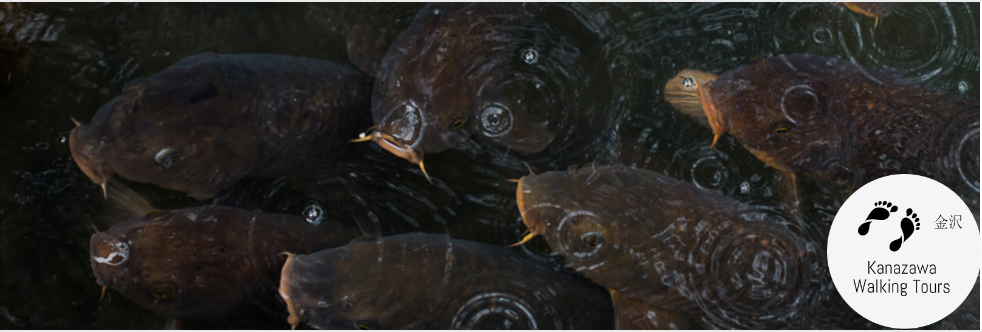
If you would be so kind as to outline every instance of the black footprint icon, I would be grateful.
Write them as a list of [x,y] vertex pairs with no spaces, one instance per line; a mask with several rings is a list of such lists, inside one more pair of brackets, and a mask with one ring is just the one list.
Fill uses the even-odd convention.
[[858,231],[860,235],[865,235],[869,232],[869,228],[872,221],[879,220],[884,220],[888,218],[892,212],[897,212],[898,207],[892,205],[892,203],[884,201],[879,201],[874,204],[875,208],[871,211],[863,224],[859,227]]
[[901,220],[901,228],[903,233],[902,237],[890,243],[890,250],[895,252],[899,250],[902,244],[912,235],[915,230],[919,230],[919,218],[917,218],[917,214],[913,213],[912,209],[907,208],[906,212],[908,216]]

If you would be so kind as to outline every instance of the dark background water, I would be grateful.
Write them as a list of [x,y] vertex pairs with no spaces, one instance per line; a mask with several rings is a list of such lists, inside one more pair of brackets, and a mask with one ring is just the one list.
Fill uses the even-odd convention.
[[[449,233],[456,237],[498,244],[515,243],[523,229],[514,201],[514,185],[504,180],[526,174],[525,161],[539,172],[592,162],[625,164],[660,171],[707,188],[716,188],[743,201],[769,206],[777,202],[777,172],[758,161],[731,138],[724,137],[715,150],[709,148],[712,132],[672,110],[662,96],[664,83],[678,71],[689,68],[719,73],[765,55],[805,52],[850,59],[866,67],[887,69],[959,95],[979,96],[979,4],[956,3],[908,4],[888,13],[877,22],[832,3],[755,4],[673,3],[527,4],[529,12],[571,37],[590,73],[589,79],[561,83],[581,87],[573,97],[588,119],[603,119],[587,132],[566,131],[560,142],[570,142],[559,159],[520,155],[486,142],[472,141],[443,153],[426,157],[427,169],[435,183],[431,186],[413,166],[367,143],[362,148],[366,172],[353,171],[345,181],[363,186],[349,203],[313,200],[269,182],[249,182],[238,187],[223,201],[272,212],[299,213],[312,204],[322,205],[336,219],[352,218],[376,227],[383,234],[414,230]],[[70,157],[67,139],[73,117],[86,122],[131,79],[155,73],[186,56],[202,53],[277,53],[346,62],[345,35],[354,24],[368,25],[391,40],[406,27],[421,4],[36,4],[3,4],[0,88],[0,226],[0,328],[160,328],[164,320],[110,291],[102,301],[89,265],[88,240],[95,227],[104,228],[101,191],[79,171]],[[823,244],[834,213],[845,198],[806,181],[807,202],[804,233]],[[149,186],[129,184],[159,208],[175,208],[209,203]],[[542,242],[532,242],[530,250],[541,256],[549,252]],[[251,327],[247,320],[230,327]]]

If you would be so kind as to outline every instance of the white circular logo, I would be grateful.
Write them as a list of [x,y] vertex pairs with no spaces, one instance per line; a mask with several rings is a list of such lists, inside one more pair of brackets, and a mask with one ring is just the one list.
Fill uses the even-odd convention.
[[979,276],[982,247],[978,228],[972,212],[958,195],[937,181],[921,176],[904,174],[880,178],[865,185],[847,199],[836,215],[829,234],[828,257],[830,272],[836,288],[848,305],[870,321],[887,327],[901,329],[918,328],[938,321],[952,313],[966,298]]

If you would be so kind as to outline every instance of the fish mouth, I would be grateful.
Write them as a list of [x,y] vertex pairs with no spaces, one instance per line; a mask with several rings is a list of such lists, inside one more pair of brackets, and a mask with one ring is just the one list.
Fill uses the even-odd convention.
[[526,177],[521,177],[518,181],[517,185],[516,194],[516,199],[518,208],[524,224],[529,227],[529,224],[526,217],[526,213],[524,197],[523,189],[525,184]]
[[103,190],[104,196],[107,196],[106,187],[107,182],[114,176],[115,172],[105,160],[91,155],[82,149],[78,138],[79,132],[83,125],[79,125],[70,132],[69,139],[69,145],[72,157],[81,170],[92,182],[101,186]]
[[702,107],[713,131],[714,137],[711,147],[714,148],[720,136],[725,133],[725,124],[713,98],[711,92],[711,82],[706,82],[708,83],[698,85],[698,91],[700,99],[702,103]]
[[104,277],[103,270],[97,265],[96,258],[98,248],[98,244],[102,242],[100,233],[94,233],[90,238],[90,262],[92,269],[93,274],[96,279],[96,283],[100,286],[107,287],[108,285]]
[[703,125],[709,126],[708,120],[703,109],[702,102],[698,91],[698,87],[706,83],[717,79],[717,75],[710,73],[689,69],[681,71],[667,82],[664,91],[664,99],[671,104],[673,108]]
[[513,247],[521,245],[529,241],[539,234],[537,233],[527,217],[526,212],[526,204],[524,194],[525,181],[527,177],[526,176],[519,179],[516,191],[516,201],[523,223],[528,228],[527,233],[523,238],[523,239],[516,243],[508,246]]
[[367,131],[359,135],[359,138],[351,140],[350,142],[362,142],[371,140],[387,151],[396,156],[418,165],[422,171],[427,180],[432,183],[432,182],[425,169],[423,162],[423,154],[421,150],[412,148],[407,144],[401,142],[393,136],[378,129],[378,126],[374,126]]

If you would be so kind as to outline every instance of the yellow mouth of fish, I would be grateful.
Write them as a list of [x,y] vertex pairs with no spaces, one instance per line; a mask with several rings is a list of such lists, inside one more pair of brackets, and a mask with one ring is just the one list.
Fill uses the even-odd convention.
[[523,223],[528,227],[527,234],[518,242],[508,246],[513,247],[521,245],[529,241],[533,238],[538,235],[533,229],[528,220],[526,216],[526,212],[524,199],[523,195],[523,185],[526,178],[527,177],[523,177],[518,180],[517,184],[516,197],[517,204]]
[[115,174],[109,164],[103,160],[85,153],[81,151],[82,147],[78,137],[79,133],[79,128],[83,125],[77,121],[73,119],[76,124],[76,128],[72,129],[69,135],[69,140],[70,150],[73,158],[80,169],[93,183],[99,184],[102,189],[105,198],[109,198],[106,187],[109,180]]
[[367,131],[359,135],[359,138],[351,140],[350,142],[358,142],[373,141],[381,147],[396,156],[407,160],[419,166],[427,180],[433,183],[425,169],[422,158],[422,153],[418,152],[406,144],[400,142],[393,136],[378,129],[378,125],[372,127]]

